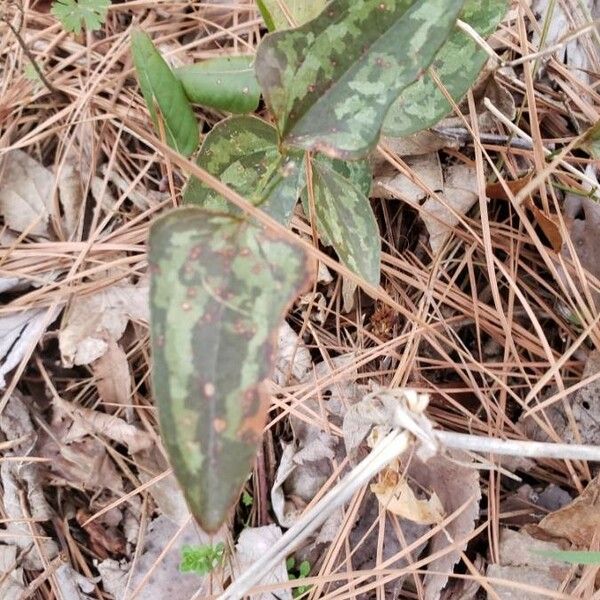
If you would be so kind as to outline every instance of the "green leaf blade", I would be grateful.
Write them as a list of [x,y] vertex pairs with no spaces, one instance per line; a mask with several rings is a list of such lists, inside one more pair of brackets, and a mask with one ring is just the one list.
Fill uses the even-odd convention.
[[253,68],[254,56],[236,56],[234,57],[220,57],[185,66],[175,69],[174,73],[183,86],[185,92],[189,100],[194,103],[233,113],[249,113],[257,109],[260,99],[260,90]]
[[[452,111],[452,106],[430,76],[427,74],[406,88],[390,108],[383,125],[383,133],[388,136],[404,137],[433,126]],[[458,103],[466,93],[487,61],[488,56],[473,39],[456,26],[452,33],[437,55],[431,66],[435,71],[454,101]],[[475,29],[484,38],[493,33],[507,10],[507,0],[467,0],[459,17]]]
[[549,550],[535,550],[534,553],[547,558],[555,560],[562,561],[572,564],[585,565],[596,565],[600,564],[600,552],[596,551],[571,551]]
[[182,86],[156,48],[148,35],[140,31],[133,31],[131,39],[131,44],[134,63],[138,77],[140,87],[156,129],[160,134],[159,121],[159,112],[163,122],[168,145],[187,157],[194,152],[199,142],[198,125],[191,106],[185,94]]
[[194,207],[185,207],[171,212],[156,221],[150,232],[151,301],[153,365],[153,387],[158,406],[161,431],[170,460],[192,512],[206,531],[214,533],[225,520],[230,507],[235,503],[252,465],[266,420],[269,399],[264,381],[272,371],[278,328],[288,306],[313,276],[313,265],[297,245],[236,217],[214,213]]
[[[299,189],[302,182],[302,153],[291,153],[287,156],[280,155],[277,146],[277,134],[272,126],[258,118],[247,116],[230,117],[217,124],[205,138],[197,159],[198,165],[217,177],[282,224],[288,224],[299,194]],[[184,190],[183,197],[184,204],[190,204],[239,215],[239,211],[211,188],[193,177]]]
[[380,274],[381,245],[378,225],[368,199],[360,188],[347,179],[324,161],[314,160],[313,165],[313,185],[315,197],[315,209],[317,220],[317,228],[324,243],[332,245],[342,262],[372,285],[379,286]]
[[340,158],[357,158],[365,155],[376,143],[383,120],[391,104],[404,88],[414,82],[433,59],[437,51],[447,38],[462,6],[464,0],[332,0],[318,18],[298,28],[268,35],[259,46],[256,62],[256,73],[266,101],[276,118],[279,134],[286,145],[312,150],[318,150]]

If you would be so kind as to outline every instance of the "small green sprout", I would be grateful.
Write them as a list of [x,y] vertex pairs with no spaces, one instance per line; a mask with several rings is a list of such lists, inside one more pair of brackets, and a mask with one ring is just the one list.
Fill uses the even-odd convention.
[[244,489],[242,496],[242,500],[241,498],[242,504],[246,507],[251,507],[253,504],[254,500],[252,495],[245,490]]
[[221,542],[214,546],[209,544],[198,546],[183,546],[181,553],[180,571],[183,573],[192,572],[202,576],[211,572],[223,564],[225,553],[225,545]]
[[[300,563],[296,569],[295,565],[296,561],[294,557],[289,557],[286,562],[286,566],[288,573],[289,580],[298,579],[303,579],[309,575],[311,567],[309,561],[305,560]],[[311,586],[309,585],[301,585],[293,589],[292,593],[294,598],[297,598],[303,595],[310,590]]]

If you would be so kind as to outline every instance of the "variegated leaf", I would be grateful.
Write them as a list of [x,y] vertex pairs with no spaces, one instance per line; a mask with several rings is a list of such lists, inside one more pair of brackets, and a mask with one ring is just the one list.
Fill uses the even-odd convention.
[[189,100],[194,103],[233,113],[246,113],[253,112],[258,106],[260,98],[260,91],[254,70],[254,56],[234,56],[232,57],[217,57],[175,69],[174,73],[181,83]]
[[[277,134],[273,127],[260,119],[248,116],[228,118],[217,124],[206,137],[199,154],[197,161],[199,165],[228,185],[283,224],[287,224],[290,219],[299,194],[302,174],[302,153],[297,151],[284,156],[280,154],[277,148]],[[216,210],[235,213],[239,211],[211,188],[193,177],[184,190],[183,199],[185,204],[193,204]]]
[[257,0],[257,4],[269,31],[288,29],[291,25],[281,5],[284,5],[295,26],[299,26],[316,17],[322,11],[328,0]]
[[159,135],[161,131],[159,124],[159,117],[164,127],[167,143],[173,148],[182,154],[188,156],[194,152],[198,145],[199,139],[198,125],[192,109],[181,84],[173,74],[171,70],[156,48],[148,35],[140,31],[133,31],[131,38],[132,53],[140,87],[152,119]]
[[151,230],[150,249],[153,369],[152,374],[154,392],[158,405],[162,435],[173,467],[193,514],[206,531],[215,532],[224,521],[251,469],[266,420],[269,400],[264,381],[272,371],[278,329],[287,308],[312,277],[312,264],[298,246],[274,235],[247,221],[193,207],[185,207],[171,212],[156,221]]
[[[383,133],[388,136],[404,137],[416,132],[433,126],[451,111],[452,107],[440,89],[429,75],[425,75],[404,90],[390,108],[383,125]],[[472,38],[457,27],[453,31],[431,65],[452,98],[457,102],[464,96],[485,64],[488,55]],[[483,38],[493,33],[507,10],[507,0],[466,0],[460,19],[472,26]]]
[[332,245],[342,262],[372,285],[379,285],[380,275],[380,260],[381,246],[378,226],[368,198],[360,187],[339,173],[331,164],[324,160],[314,160],[312,164],[312,175],[318,232],[323,242]]
[[309,149],[316,149],[341,158],[362,157],[377,141],[382,122],[391,104],[404,88],[413,82],[432,61],[437,51],[447,38],[462,6],[464,0],[332,0],[317,18],[298,28],[269,34],[259,46],[256,62],[256,73],[266,101],[275,116],[279,133],[284,144]]

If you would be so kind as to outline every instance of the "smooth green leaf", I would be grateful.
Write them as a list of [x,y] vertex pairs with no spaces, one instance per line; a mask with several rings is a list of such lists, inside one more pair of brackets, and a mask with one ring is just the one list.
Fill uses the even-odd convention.
[[585,133],[580,144],[579,145],[590,154],[591,157],[595,159],[600,159],[600,119]]
[[100,29],[105,21],[108,9],[111,4],[111,0],[55,0],[52,5],[51,10],[52,14],[61,22],[65,30],[76,33],[80,33],[84,25],[90,31],[94,31]]
[[324,161],[315,160],[312,164],[313,183],[318,232],[323,242],[332,245],[341,261],[356,273],[373,285],[379,285],[380,275],[380,260],[381,246],[378,226],[368,198],[361,189],[352,183]]
[[[430,76],[427,74],[404,90],[390,108],[383,125],[383,134],[390,136],[403,137],[433,126],[452,111],[452,106]],[[466,93],[485,64],[488,56],[473,39],[456,26],[453,32],[438,53],[431,66],[455,102],[459,102]],[[472,26],[483,38],[492,35],[507,10],[507,0],[466,0],[460,19]]]
[[256,60],[256,73],[266,101],[277,121],[277,127],[283,143],[290,146],[319,150],[340,158],[357,158],[365,155],[377,141],[382,122],[391,104],[405,87],[412,83],[429,64],[448,36],[464,0],[333,0],[317,18],[299,28],[268,34],[259,47]]
[[[277,137],[275,129],[267,123],[257,118],[248,116],[230,117],[217,124],[205,138],[197,159],[198,165],[217,177],[282,224],[288,224],[299,195],[302,170],[302,152],[296,152],[286,156],[281,156],[277,148]],[[238,209],[229,203],[215,191],[195,178],[192,178],[184,190],[183,197],[184,204],[192,204],[229,213],[239,213]]]
[[189,100],[194,103],[233,113],[245,113],[252,112],[257,109],[260,99],[260,89],[255,75],[253,63],[254,56],[236,56],[234,57],[219,57],[175,69],[174,73],[181,83]]
[[281,7],[282,3],[286,7],[288,12],[292,19],[295,26],[299,26],[316,17],[322,11],[328,0],[257,0],[257,4],[269,31],[280,30],[286,29],[290,27],[289,21]]
[[153,361],[152,376],[162,435],[173,468],[193,514],[206,531],[214,533],[226,519],[229,509],[235,504],[252,466],[266,420],[269,404],[266,380],[272,372],[278,329],[289,304],[305,287],[313,275],[313,266],[299,246],[245,220],[193,207],[184,207],[170,212],[156,221],[150,230],[149,259],[151,278],[151,332]]
[[600,552],[594,551],[573,551],[535,550],[534,553],[551,559],[562,561],[573,564],[588,565],[595,565],[600,564]]
[[163,124],[168,144],[183,155],[188,156],[194,152],[199,142],[198,125],[191,106],[178,79],[174,76],[170,68],[159,53],[148,35],[140,31],[134,31],[131,38],[133,58],[141,90],[156,128],[160,134],[159,121],[159,113]]

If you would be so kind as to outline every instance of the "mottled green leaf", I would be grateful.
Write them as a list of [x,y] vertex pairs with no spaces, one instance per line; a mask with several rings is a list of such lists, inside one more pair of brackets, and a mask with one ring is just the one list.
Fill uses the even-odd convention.
[[133,58],[141,90],[156,128],[160,135],[159,115],[164,126],[166,141],[170,146],[182,154],[188,156],[194,152],[199,142],[198,125],[192,109],[181,84],[173,74],[170,68],[159,53],[148,35],[140,31],[133,31],[131,41]]
[[256,62],[256,73],[266,101],[276,119],[278,130],[284,144],[303,148],[320,150],[341,158],[362,157],[377,141],[382,122],[391,104],[404,88],[413,82],[432,61],[437,51],[447,38],[462,6],[464,0],[332,0],[318,18],[298,28],[269,34],[259,46]]
[[[390,108],[383,125],[383,134],[390,136],[403,137],[433,126],[453,109],[430,75],[426,75],[404,90]],[[488,56],[474,40],[456,26],[431,65],[453,99],[457,102],[464,96],[485,64]],[[459,18],[472,26],[483,38],[492,35],[507,10],[507,0],[466,0]]]
[[590,154],[591,157],[595,159],[600,159],[600,119],[585,133],[580,144],[579,145]]
[[247,221],[193,207],[185,207],[170,212],[155,222],[150,231],[151,310],[153,367],[152,372],[154,394],[158,405],[161,432],[171,463],[192,512],[206,531],[215,532],[223,522],[236,500],[252,466],[266,420],[269,398],[264,382],[270,375],[273,365],[278,328],[288,306],[312,278],[312,265],[300,247]]
[[[240,116],[227,119],[217,124],[205,139],[197,159],[198,164],[283,224],[288,224],[299,195],[302,170],[302,153],[295,152],[283,157],[278,151],[276,131],[272,126],[257,118],[248,116]],[[225,212],[235,213],[239,211],[211,188],[193,177],[184,190],[183,198],[184,204],[192,204]]]
[[280,5],[284,5],[292,18],[294,26],[299,26],[316,17],[322,11],[328,0],[257,0],[257,4],[269,31],[280,30],[290,28],[290,23]]
[[[348,161],[331,158],[325,155],[317,153],[313,157],[313,162],[321,163],[330,169],[334,170],[350,184],[357,188],[365,197],[369,197],[372,185],[373,175],[372,167],[370,161],[366,159],[354,161]],[[305,215],[309,215],[308,195],[305,182],[303,178],[303,188],[301,197]],[[322,227],[320,228],[319,234],[322,243],[328,246],[332,244]]]
[[378,226],[368,198],[361,189],[323,160],[314,160],[312,164],[313,185],[318,232],[323,243],[333,246],[341,261],[356,273],[373,285],[379,285],[380,275],[380,258],[381,246]]
[[181,82],[188,99],[194,103],[233,113],[246,113],[253,112],[258,106],[260,98],[260,89],[257,82],[253,66],[254,56],[236,56],[234,57],[219,57],[175,69],[174,74]]

